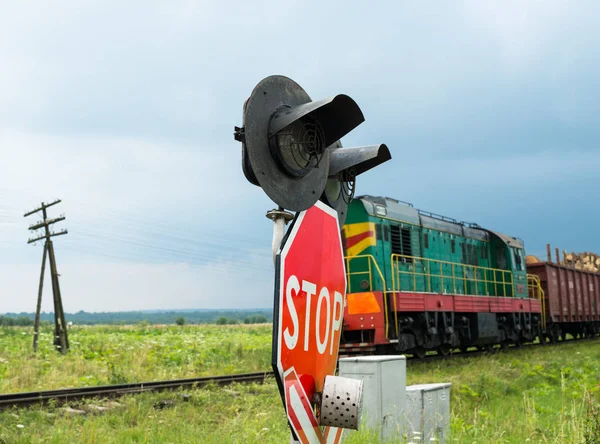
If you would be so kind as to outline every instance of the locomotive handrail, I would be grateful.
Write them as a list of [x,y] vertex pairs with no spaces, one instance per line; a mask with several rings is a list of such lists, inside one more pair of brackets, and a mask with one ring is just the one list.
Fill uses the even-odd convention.
[[[462,283],[464,294],[468,294],[467,285],[468,281],[474,283],[474,288],[475,295],[479,295],[479,283],[485,284],[485,295],[490,295],[489,286],[493,284],[496,296],[507,296],[507,287],[512,288],[513,282],[513,271],[440,260],[400,254],[392,254],[391,258],[392,286],[393,291],[417,291],[417,277],[424,277],[423,290],[432,293],[432,280],[438,279],[441,292],[445,293],[445,284],[447,280],[451,281],[453,294],[457,294],[457,281]],[[412,289],[402,288],[401,278],[402,274],[412,276]],[[439,268],[439,273],[431,274],[432,264],[437,264]],[[407,264],[410,269],[406,270],[400,270],[399,263]],[[444,265],[449,266],[451,274],[444,274]],[[492,279],[487,278],[487,272],[491,273]],[[417,271],[417,266],[422,266],[422,271]],[[502,295],[498,294],[499,286],[502,290]],[[482,275],[482,279],[477,278],[480,271]],[[455,274],[462,271],[462,277]],[[502,280],[497,280],[498,273]],[[468,276],[471,272],[472,277]]]
[[[349,256],[345,256],[346,265],[346,269],[348,288],[348,292],[352,293],[350,275],[360,275],[365,274],[369,276],[369,289],[372,290],[374,289],[373,284],[373,276],[371,263],[374,265],[378,275],[382,283],[382,288],[384,292],[386,289],[386,282],[382,272],[373,255],[369,254],[361,254],[363,255]],[[357,259],[368,259],[368,271],[359,271],[351,272],[350,267],[350,261],[351,261]]]
[[[374,281],[374,274],[375,279],[379,278],[383,295],[385,330],[386,339],[389,339],[389,311],[387,294],[402,291],[417,291],[417,277],[425,277],[423,284],[425,290],[431,293],[436,279],[439,281],[441,291],[445,294],[445,282],[452,282],[452,292],[457,295],[457,288],[463,287],[464,294],[468,294],[467,285],[470,282],[474,284],[474,294],[478,296],[480,283],[484,285],[486,295],[490,295],[490,285],[495,291],[495,296],[507,296],[507,287],[513,287],[513,271],[426,258],[415,256],[396,254],[391,254],[392,282],[391,290],[388,289],[384,275],[374,256],[370,254],[361,255],[343,257],[346,264],[346,273],[348,293],[353,293],[351,276],[368,275],[368,287],[369,291],[379,290],[379,286]],[[529,297],[540,300],[542,329],[546,328],[545,294],[538,276],[527,274]],[[412,288],[402,288],[400,277],[404,274],[412,277]],[[362,259],[367,261],[367,268],[362,264],[359,271],[352,271],[351,262]],[[393,300],[394,325],[397,338],[398,332],[398,325],[396,301],[396,296]],[[400,262],[410,266],[408,270],[401,270],[399,267]],[[437,264],[440,273],[432,273],[432,264]],[[361,287],[360,291],[368,290]],[[444,273],[444,264],[447,268]],[[502,288],[501,294],[497,291]],[[421,266],[421,270],[416,269]],[[492,279],[488,279],[491,274]]]
[[[382,284],[382,288],[384,307],[384,311],[386,326],[385,331],[386,339],[389,339],[388,324],[388,304],[386,295],[388,294],[386,282],[383,274],[373,255],[367,254],[362,255],[348,256],[344,258],[346,262],[346,273],[348,293],[352,293],[351,276],[356,275],[363,275],[367,274],[369,277],[369,290],[374,291],[373,282],[373,269],[371,264],[373,264]],[[368,265],[368,271],[363,271],[351,272],[351,267],[350,265],[351,261],[357,259],[367,259]],[[396,335],[398,335],[398,326],[396,304],[396,299],[394,296],[393,301],[393,309],[395,320],[395,325]]]
[[534,298],[539,299],[540,303],[542,328],[545,330],[546,328],[546,321],[545,298],[545,293],[542,287],[540,279],[537,275],[527,274],[528,286],[530,294],[530,297]]

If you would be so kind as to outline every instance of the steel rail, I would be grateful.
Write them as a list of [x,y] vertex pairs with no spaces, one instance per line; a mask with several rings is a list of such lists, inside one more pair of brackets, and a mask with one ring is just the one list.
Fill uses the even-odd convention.
[[172,380],[99,386],[51,390],[45,391],[4,394],[0,395],[0,410],[12,407],[22,407],[37,404],[43,404],[53,400],[58,403],[62,403],[91,398],[106,398],[117,397],[129,394],[135,394],[183,388],[194,388],[201,387],[211,384],[222,386],[234,383],[261,383],[274,374],[271,372],[259,372],[255,373],[240,374]]
[[[494,347],[488,350],[472,349],[477,347],[475,346],[469,348],[473,348],[467,351],[450,351],[447,355],[435,354],[426,354],[422,359],[410,353],[398,353],[405,356],[407,363],[411,362],[415,364],[421,363],[425,363],[433,361],[443,361],[455,358],[467,358],[505,353],[509,353],[516,350],[533,347],[559,347],[563,344],[574,343],[588,341],[592,342],[600,339],[600,337],[596,336],[591,338],[573,338],[562,340],[552,343],[548,342],[544,343],[536,342],[526,342],[518,346],[514,344],[510,344],[507,348],[503,349],[500,347]],[[375,353],[366,353],[362,354],[359,353],[355,354],[343,354],[343,357],[355,357],[372,355]]]
[[[212,384],[223,386],[235,383],[262,383],[273,375],[272,371],[252,373],[170,380],[134,383],[63,389],[5,394],[0,394],[0,411],[13,407],[24,407],[39,404],[44,404],[53,400],[59,404],[93,398],[112,398],[126,395],[171,390],[182,388],[198,388]],[[452,352],[445,356],[441,355],[427,355],[422,359],[409,355],[406,359],[415,363],[423,363],[460,357],[466,358],[498,353],[504,350],[495,348],[490,351],[482,350],[471,350],[464,352]],[[575,338],[553,344],[526,343],[519,347],[512,346],[508,349],[516,349],[528,347],[549,346],[572,342],[583,342],[584,338],[573,339]]]

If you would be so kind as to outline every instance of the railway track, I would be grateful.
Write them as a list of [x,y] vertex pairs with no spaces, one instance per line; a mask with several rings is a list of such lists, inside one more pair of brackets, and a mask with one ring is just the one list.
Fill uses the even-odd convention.
[[[24,407],[37,404],[43,404],[52,401],[59,404],[93,398],[113,398],[133,394],[171,390],[182,388],[199,388],[211,384],[223,386],[235,383],[262,383],[273,375],[272,371],[261,372],[231,375],[148,382],[63,389],[34,392],[26,392],[0,395],[0,411],[14,407]],[[445,356],[430,354],[421,359],[407,354],[407,361],[420,362],[429,362],[460,357],[475,357],[501,351],[496,348],[491,351],[479,350],[470,350],[466,352],[451,353]],[[538,343],[523,344],[523,347],[543,346]],[[579,339],[571,339],[563,342],[570,342],[579,341]]]
[[[572,338],[553,343],[543,343],[537,342],[523,343],[519,346],[511,345],[505,348],[495,347],[488,349],[476,349],[473,347],[466,351],[451,350],[448,354],[444,355],[437,354],[436,352],[429,352],[424,357],[420,358],[409,353],[405,353],[406,359],[407,362],[422,363],[436,361],[442,361],[455,358],[469,358],[500,353],[509,353],[513,350],[518,350],[523,348],[538,347],[551,347],[560,346],[561,344],[588,341],[594,342],[600,339],[600,337],[586,338]],[[357,357],[362,355],[347,355],[343,357]]]
[[0,395],[0,410],[15,407],[24,407],[36,404],[43,404],[52,401],[56,403],[63,403],[92,398],[113,398],[131,394],[172,390],[183,388],[197,388],[212,384],[222,386],[234,383],[249,383],[254,382],[261,383],[271,376],[272,372],[251,373],[222,376],[146,382],[142,383],[134,383],[65,389],[7,394]]

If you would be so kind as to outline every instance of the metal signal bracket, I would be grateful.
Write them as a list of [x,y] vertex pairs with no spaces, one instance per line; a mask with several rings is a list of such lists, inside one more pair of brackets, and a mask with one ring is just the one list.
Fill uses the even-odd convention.
[[277,253],[281,245],[284,235],[285,229],[285,225],[294,218],[293,214],[281,208],[271,210],[266,213],[266,217],[274,222],[273,233],[272,247],[273,261],[275,262]]

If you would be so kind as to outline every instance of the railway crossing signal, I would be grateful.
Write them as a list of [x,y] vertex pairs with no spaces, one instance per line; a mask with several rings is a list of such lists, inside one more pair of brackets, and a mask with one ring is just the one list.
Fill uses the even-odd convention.
[[[328,99],[313,101],[302,87],[287,77],[275,75],[265,78],[258,83],[243,106],[243,126],[234,128],[234,139],[242,143],[242,168],[247,181],[261,188],[280,207],[266,214],[274,223],[272,248],[275,262],[275,294],[272,363],[293,436],[304,444],[337,443],[341,440],[341,427],[357,429],[362,388],[362,381],[333,376],[336,366],[346,298],[346,280],[343,248],[339,230],[345,219],[348,205],[353,197],[357,176],[392,158],[385,144],[344,149],[339,140],[364,121],[362,112],[354,100],[346,95],[340,94]],[[298,212],[283,242],[285,226],[294,216],[286,210]]]
[[388,148],[384,144],[352,149],[342,147],[339,140],[365,120],[362,112],[354,100],[346,95],[340,94],[328,99],[313,101],[301,86],[285,76],[270,76],[258,83],[244,104],[243,111],[243,124],[241,128],[235,127],[234,138],[242,143],[242,168],[247,180],[253,184],[262,187],[266,194],[281,208],[293,211],[304,211],[320,199],[337,210],[341,217],[345,217],[345,206],[352,197],[356,176],[369,169],[391,158]]

